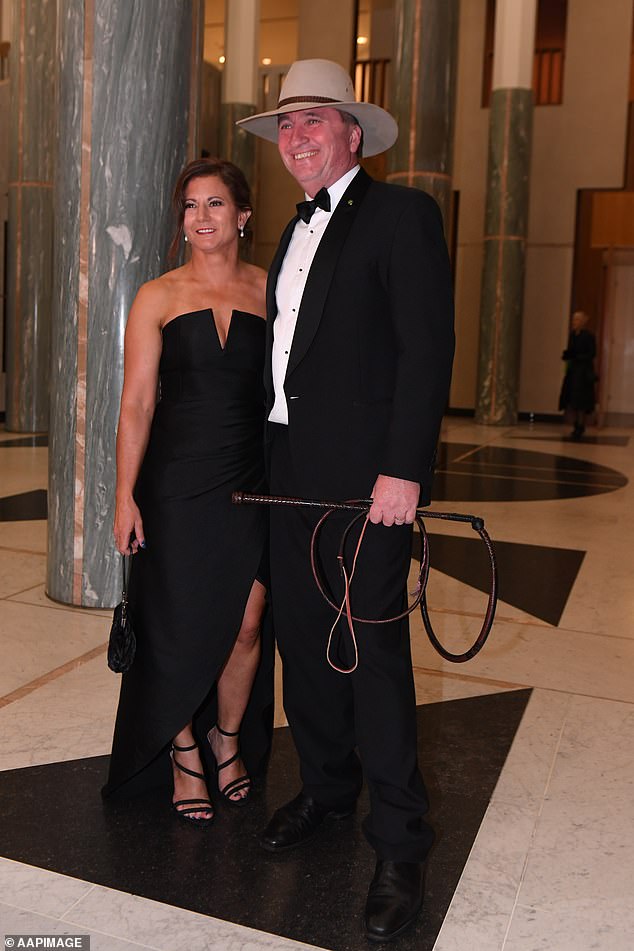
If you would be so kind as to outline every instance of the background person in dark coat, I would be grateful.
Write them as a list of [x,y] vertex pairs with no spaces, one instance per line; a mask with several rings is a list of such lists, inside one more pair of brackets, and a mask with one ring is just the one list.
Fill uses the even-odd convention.
[[596,378],[594,366],[594,359],[596,355],[596,343],[594,334],[586,329],[588,315],[582,311],[577,311],[572,316],[571,329],[567,347],[562,354],[562,359],[567,361],[567,368],[560,393],[559,408],[565,411],[572,419],[574,426],[571,435],[573,439],[580,439],[584,433],[587,415],[594,412],[595,404],[595,386]]
[[[394,143],[398,130],[392,116],[373,104],[356,102],[352,82],[340,65],[322,59],[294,62],[284,82],[277,110],[239,121],[242,127],[277,143],[283,163],[313,202],[301,203],[283,235],[267,283],[267,436],[271,489],[275,494],[336,499],[374,498],[351,588],[353,614],[369,618],[395,617],[404,609],[416,505],[429,503],[436,446],[448,393],[454,345],[451,277],[440,212],[433,199],[422,191],[373,181],[357,163],[362,143],[365,155],[377,154]],[[416,711],[407,619],[377,626],[357,624],[358,664],[349,676],[331,667],[325,657],[330,629],[334,633],[333,654],[341,667],[354,667],[354,650],[347,626],[322,599],[312,577],[309,554],[311,532],[321,513],[275,505],[271,512],[271,595],[278,642],[284,666],[284,705],[301,762],[302,793],[275,813],[263,835],[263,847],[279,853],[310,840],[326,817],[342,818],[353,810],[365,774],[372,806],[363,829],[378,858],[364,914],[367,937],[381,941],[401,933],[414,919],[422,903],[423,865],[434,838],[426,819],[427,796],[417,762]],[[322,533],[321,560],[336,601],[341,602],[342,586],[336,560],[338,540],[347,521],[333,517]]]

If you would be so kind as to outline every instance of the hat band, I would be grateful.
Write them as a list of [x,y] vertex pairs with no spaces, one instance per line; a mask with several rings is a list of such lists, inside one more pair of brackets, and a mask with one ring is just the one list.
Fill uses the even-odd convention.
[[303,95],[301,96],[295,96],[279,100],[278,104],[278,108],[281,108],[287,105],[300,102],[331,103],[338,103],[343,100],[328,97]]

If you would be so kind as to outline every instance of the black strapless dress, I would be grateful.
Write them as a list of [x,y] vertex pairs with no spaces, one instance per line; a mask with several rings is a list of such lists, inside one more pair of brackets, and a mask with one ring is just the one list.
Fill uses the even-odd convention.
[[[193,717],[195,735],[205,752],[203,738],[215,720],[215,682],[236,638],[253,580],[262,575],[266,536],[266,511],[257,506],[232,506],[231,495],[234,490],[261,491],[263,487],[263,441],[264,409],[263,372],[265,325],[263,318],[234,309],[225,347],[221,347],[212,312],[208,309],[178,316],[164,327],[160,369],[160,396],[135,493],[142,515],[147,548],[133,557],[129,597],[138,650],[131,670],[123,676],[108,781],[103,793],[137,794],[152,786],[171,782],[171,766],[168,756],[171,740]],[[262,660],[242,727],[241,748],[246,767],[253,776],[262,770],[269,753],[273,712],[273,640],[265,625]]]

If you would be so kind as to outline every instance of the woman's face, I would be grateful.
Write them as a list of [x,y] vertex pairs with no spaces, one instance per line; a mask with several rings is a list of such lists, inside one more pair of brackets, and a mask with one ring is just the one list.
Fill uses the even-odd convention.
[[185,190],[185,207],[183,223],[183,230],[192,248],[208,252],[218,250],[237,241],[239,229],[245,226],[251,212],[238,210],[229,189],[218,176],[205,176],[191,179]]

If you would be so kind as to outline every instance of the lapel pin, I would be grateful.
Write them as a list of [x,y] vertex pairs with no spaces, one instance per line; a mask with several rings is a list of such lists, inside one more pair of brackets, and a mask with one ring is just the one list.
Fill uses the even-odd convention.
[[353,205],[353,200],[351,199],[348,200],[348,205],[351,206]]

